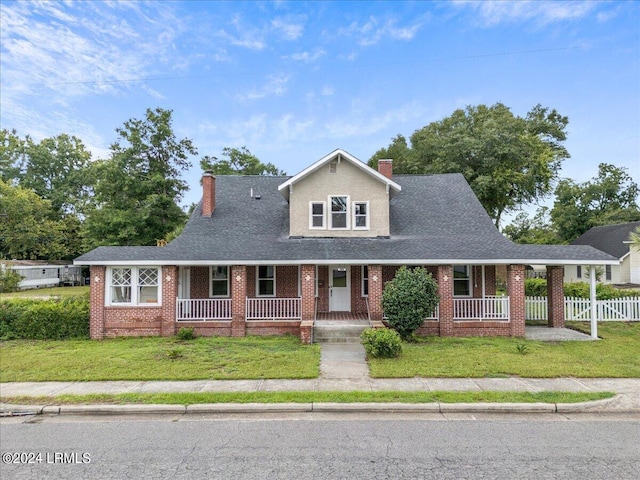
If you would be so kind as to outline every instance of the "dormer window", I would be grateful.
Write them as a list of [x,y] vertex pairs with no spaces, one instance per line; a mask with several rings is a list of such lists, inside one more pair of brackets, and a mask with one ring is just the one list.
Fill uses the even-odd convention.
[[349,229],[348,209],[349,201],[349,196],[331,196],[330,199],[331,210],[330,221],[330,229]]
[[309,229],[326,229],[325,218],[325,202],[310,202],[310,216]]

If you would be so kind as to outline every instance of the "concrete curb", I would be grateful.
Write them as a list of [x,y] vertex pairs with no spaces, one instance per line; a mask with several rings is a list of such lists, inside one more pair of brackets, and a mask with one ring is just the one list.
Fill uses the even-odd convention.
[[605,413],[632,414],[640,413],[640,409],[636,408],[621,409],[608,407],[621,396],[617,395],[610,399],[569,404],[565,403],[402,403],[384,403],[380,402],[362,403],[245,403],[194,404],[190,405],[156,404],[137,404],[115,405],[111,404],[79,405],[22,405],[0,404],[0,416],[43,415],[117,415],[140,414],[171,414],[175,415],[194,414],[265,413],[309,413],[314,412],[337,413],[443,413],[508,413],[513,414],[536,413],[588,413],[592,412]]

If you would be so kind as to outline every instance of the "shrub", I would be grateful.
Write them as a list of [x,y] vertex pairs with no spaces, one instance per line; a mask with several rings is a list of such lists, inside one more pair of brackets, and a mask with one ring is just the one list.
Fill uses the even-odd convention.
[[[616,298],[640,296],[640,294],[637,289],[619,289],[607,284],[596,284],[596,296],[598,300],[606,300]],[[564,293],[565,297],[590,298],[590,284],[585,282],[564,283]],[[525,295],[530,296],[547,296],[547,284],[545,279],[525,279]]]
[[547,283],[545,279],[537,278],[529,278],[525,280],[525,296],[547,296]]
[[402,344],[400,336],[396,331],[384,328],[382,329],[367,329],[362,332],[361,339],[367,355],[378,358],[390,358],[397,357],[401,352],[402,348]]
[[403,340],[409,340],[415,331],[419,328],[427,317],[432,314],[439,301],[437,293],[438,285],[431,275],[423,268],[408,269],[403,266],[398,270],[394,279],[386,283],[382,298],[382,306],[388,322],[391,327],[398,332]]
[[183,340],[186,341],[195,339],[196,336],[194,332],[194,328],[192,327],[181,327],[176,335],[179,340]]
[[52,339],[89,338],[89,300],[84,297],[68,297],[63,299],[43,300],[14,300],[0,303],[0,337],[7,339],[13,338],[26,339]]
[[7,266],[3,264],[0,264],[0,293],[7,292],[13,292],[18,290],[18,286],[24,277],[14,270],[7,268]]

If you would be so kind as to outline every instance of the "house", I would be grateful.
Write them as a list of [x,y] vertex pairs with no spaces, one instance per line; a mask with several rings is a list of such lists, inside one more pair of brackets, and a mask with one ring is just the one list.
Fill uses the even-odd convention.
[[[640,221],[626,223],[593,227],[572,242],[571,245],[589,245],[619,259],[619,265],[602,265],[598,281],[607,284],[640,284],[640,250],[632,245],[629,239],[631,233],[640,226]],[[565,267],[565,282],[588,281],[588,272],[580,265]]]
[[[439,310],[421,326],[421,333],[448,336],[492,335],[524,336],[524,292],[525,266],[532,264],[546,265],[549,296],[549,326],[564,326],[562,281],[564,265],[617,265],[618,259],[589,246],[517,245],[500,234],[461,174],[425,175],[393,175],[391,160],[379,160],[377,171],[339,148],[292,177],[202,175],[203,195],[180,236],[165,246],[98,247],[76,259],[75,264],[91,266],[91,338],[127,335],[173,335],[182,327],[193,327],[198,335],[261,335],[291,333],[310,343],[315,319],[350,318],[369,319],[372,325],[382,326],[381,299],[384,285],[401,265],[425,266],[439,283]],[[496,266],[506,266],[507,296],[496,296]]]
[[80,266],[71,265],[71,262],[59,261],[60,262],[35,260],[14,260],[0,264],[0,268],[12,270],[19,274],[22,278],[18,285],[18,290],[24,290],[51,287],[55,287],[63,284],[72,285],[80,285],[82,281],[81,270]]

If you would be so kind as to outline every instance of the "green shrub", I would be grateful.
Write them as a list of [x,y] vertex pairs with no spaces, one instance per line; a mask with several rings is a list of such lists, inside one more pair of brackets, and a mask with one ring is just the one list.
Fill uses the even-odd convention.
[[525,280],[525,296],[547,296],[547,283],[545,279],[537,278],[529,278]]
[[382,305],[384,313],[390,326],[399,333],[403,340],[409,340],[415,331],[423,324],[425,318],[431,315],[438,304],[439,298],[437,292],[438,287],[437,283],[425,269],[420,267],[409,269],[403,266],[397,271],[394,279],[386,283],[382,298]]
[[69,297],[61,299],[43,300],[13,300],[0,303],[0,338],[9,339],[17,338],[22,339],[52,339],[89,338],[89,303],[88,298],[84,297]]
[[0,264],[0,293],[9,292],[14,292],[18,290],[18,286],[24,277],[14,270],[7,268],[7,266]]
[[380,329],[367,329],[362,332],[361,339],[367,355],[378,358],[390,358],[397,357],[401,352],[402,348],[402,344],[400,336],[396,331],[389,329],[384,328]]
[[[640,292],[636,289],[619,289],[607,284],[596,284],[596,296],[598,300],[606,300],[616,298],[640,296]],[[590,298],[590,284],[585,282],[564,283],[564,293],[565,297]],[[546,280],[542,279],[533,278],[525,280],[525,296],[547,296],[547,285]]]
[[180,340],[189,341],[187,340],[192,340],[197,337],[196,336],[194,332],[194,328],[192,327],[183,327],[181,328],[180,328],[176,336]]

